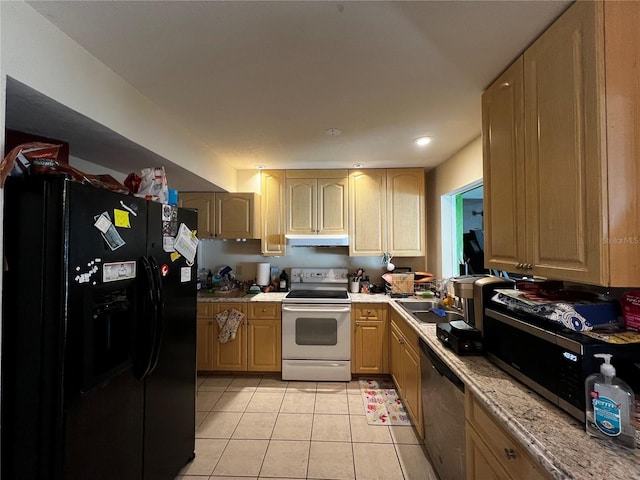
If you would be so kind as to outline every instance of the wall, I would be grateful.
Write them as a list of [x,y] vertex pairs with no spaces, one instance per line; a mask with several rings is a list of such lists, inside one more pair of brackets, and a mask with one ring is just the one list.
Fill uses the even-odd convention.
[[9,76],[127,138],[228,191],[236,191],[236,170],[216,156],[213,151],[202,143],[130,85],[22,1],[3,2],[2,15],[0,72],[4,81]]
[[438,277],[442,277],[442,268],[441,215],[441,196],[453,192],[482,178],[482,138],[478,137],[436,168],[428,172],[426,178],[427,214],[427,270],[433,273]]
[[[198,262],[199,268],[211,269],[214,274],[223,265],[231,266],[239,280],[254,280],[256,273],[256,263],[267,262],[274,266],[287,269],[294,267],[348,268],[351,273],[361,266],[374,283],[382,283],[380,276],[387,271],[381,261],[381,257],[349,257],[347,247],[302,247],[288,248],[286,256],[278,257],[266,257],[260,255],[260,240],[249,240],[242,242],[218,240],[201,240],[198,251]],[[424,257],[411,257],[403,258],[393,257],[393,263],[398,267],[409,267],[415,271],[424,269]]]

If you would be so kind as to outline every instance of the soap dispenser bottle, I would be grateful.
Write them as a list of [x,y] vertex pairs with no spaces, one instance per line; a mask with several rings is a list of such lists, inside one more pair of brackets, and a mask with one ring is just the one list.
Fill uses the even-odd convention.
[[593,357],[604,359],[604,363],[600,366],[600,373],[595,373],[587,377],[585,382],[586,402],[586,430],[591,436],[611,439],[630,448],[636,447],[635,429],[631,422],[631,414],[633,410],[634,394],[631,388],[623,381],[616,377],[616,369],[610,362],[612,354],[597,354]]

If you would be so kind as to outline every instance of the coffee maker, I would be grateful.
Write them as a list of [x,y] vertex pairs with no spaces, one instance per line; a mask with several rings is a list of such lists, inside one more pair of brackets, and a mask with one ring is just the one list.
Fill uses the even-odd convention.
[[464,320],[459,320],[437,324],[436,331],[437,337],[446,345],[459,355],[480,355],[484,353],[484,347],[482,341],[482,332],[476,326],[476,306],[475,287],[476,282],[483,281],[487,278],[499,278],[484,276],[467,276],[455,277],[450,280],[453,287],[454,299],[454,305],[460,310],[463,315]]

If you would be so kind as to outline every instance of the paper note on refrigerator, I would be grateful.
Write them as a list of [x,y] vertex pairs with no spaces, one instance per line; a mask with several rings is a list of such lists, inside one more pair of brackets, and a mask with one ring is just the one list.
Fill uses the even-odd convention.
[[184,256],[189,263],[193,263],[194,261],[198,243],[198,237],[193,236],[189,228],[183,223],[181,222],[175,242],[174,247],[177,252]]

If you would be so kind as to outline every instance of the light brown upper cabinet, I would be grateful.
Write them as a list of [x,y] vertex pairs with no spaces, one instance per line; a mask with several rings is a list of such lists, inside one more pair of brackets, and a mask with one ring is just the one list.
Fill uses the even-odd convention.
[[637,286],[640,282],[640,194],[636,186],[640,183],[638,163],[640,156],[640,64],[640,42],[637,35],[640,24],[640,2],[585,2],[575,3],[499,78],[488,88],[483,97],[485,259],[487,267],[557,279],[609,286]]
[[198,222],[197,235],[199,239],[215,238],[215,194],[208,192],[179,192],[179,206],[185,208],[196,209],[198,212]]
[[216,193],[216,217],[215,221],[216,229],[216,238],[260,238],[260,196],[256,193]]
[[425,248],[425,181],[424,168],[408,168],[406,169],[386,169],[387,211],[387,251],[398,257],[424,256]]
[[331,235],[346,234],[348,229],[347,220],[348,190],[348,170],[287,170],[285,186],[286,198],[286,233],[306,235],[312,234]]
[[261,177],[262,224],[261,247],[261,251],[264,256],[280,256],[285,255],[285,240],[284,236],[285,210],[284,194],[285,176],[285,170],[261,170]]
[[194,208],[198,210],[198,237],[202,239],[209,238],[227,239],[244,238],[252,239],[260,237],[260,195],[253,193],[220,193],[198,192],[181,192],[179,196],[179,205],[188,208]]
[[389,252],[396,256],[423,256],[425,247],[425,201],[424,170],[420,168],[407,168],[405,169],[382,169],[350,170],[349,175],[350,209],[349,252],[351,256],[371,256],[380,255],[384,252]]

